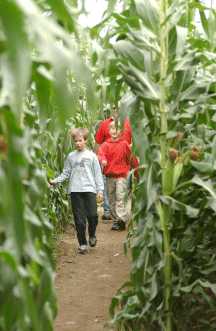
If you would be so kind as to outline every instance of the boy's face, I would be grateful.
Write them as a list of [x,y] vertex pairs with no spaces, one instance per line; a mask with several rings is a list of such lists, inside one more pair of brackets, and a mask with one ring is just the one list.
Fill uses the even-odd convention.
[[75,147],[78,151],[82,151],[86,146],[86,141],[83,136],[79,135],[79,136],[74,137],[73,142],[74,140]]
[[114,122],[111,122],[110,126],[109,127],[109,132],[112,139],[117,139],[119,136],[120,132],[117,130]]

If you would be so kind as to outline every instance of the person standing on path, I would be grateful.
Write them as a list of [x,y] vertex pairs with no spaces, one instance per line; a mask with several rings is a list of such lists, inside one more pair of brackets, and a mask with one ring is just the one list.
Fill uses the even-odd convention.
[[98,152],[98,157],[103,169],[103,173],[106,175],[107,181],[109,199],[110,203],[111,215],[113,220],[113,224],[111,229],[118,231],[125,230],[127,222],[130,216],[131,211],[126,207],[130,205],[128,202],[128,176],[131,168],[138,168],[138,161],[136,157],[132,155],[131,148],[127,141],[122,138],[122,133],[118,130],[114,121],[112,121],[109,126],[110,134],[111,138],[109,139],[100,146]]
[[71,129],[71,136],[74,142],[76,150],[69,153],[64,166],[63,172],[57,177],[49,181],[50,185],[55,185],[69,179],[68,192],[70,195],[76,231],[79,244],[78,252],[83,254],[87,252],[88,248],[86,236],[86,219],[88,222],[89,246],[94,247],[97,241],[96,236],[96,228],[98,223],[97,208],[97,200],[102,200],[104,187],[100,164],[96,155],[93,151],[88,150],[86,146],[88,134],[88,129],[84,128]]
[[[111,138],[110,133],[110,129],[109,127],[111,122],[117,122],[119,117],[119,113],[114,105],[112,112],[112,116],[104,120],[100,123],[95,135],[95,140],[98,145],[102,144]],[[106,175],[103,176],[104,182],[104,214],[101,218],[105,221],[111,219],[109,201],[107,187],[107,180]],[[121,136],[122,140],[126,140],[130,146],[131,142],[132,144],[132,132],[130,123],[128,118],[127,117],[124,121],[123,125],[123,129],[121,132]]]

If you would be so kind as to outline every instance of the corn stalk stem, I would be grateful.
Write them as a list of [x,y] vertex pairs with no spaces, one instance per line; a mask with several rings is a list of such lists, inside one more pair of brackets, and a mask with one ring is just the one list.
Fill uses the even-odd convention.
[[[160,145],[161,159],[162,179],[166,169],[167,159],[167,133],[168,129],[167,116],[167,93],[166,80],[168,68],[168,36],[167,23],[165,23],[167,12],[168,4],[168,0],[160,0],[160,47],[161,51],[160,64],[160,94],[161,94],[159,106],[160,114]],[[171,301],[172,274],[171,265],[170,231],[169,230],[170,214],[169,207],[165,205],[161,205],[161,210],[160,217],[163,234],[164,260],[164,282],[165,322],[165,331],[172,331]],[[161,189],[164,191],[164,188]]]
[[166,156],[167,152],[166,147],[167,122],[166,96],[166,88],[165,81],[167,73],[168,61],[168,34],[165,22],[167,8],[168,4],[167,5],[167,0],[161,0],[160,7],[160,46],[161,50],[160,65],[160,105],[159,103],[160,115],[161,124],[160,131],[160,135],[161,157],[161,164],[162,170],[165,166],[166,162]]

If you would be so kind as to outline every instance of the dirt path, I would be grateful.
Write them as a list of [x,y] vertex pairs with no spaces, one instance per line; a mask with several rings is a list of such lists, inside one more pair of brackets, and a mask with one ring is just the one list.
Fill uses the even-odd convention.
[[123,243],[126,237],[126,232],[120,232],[110,231],[111,224],[104,224],[100,221],[97,230],[98,243],[96,248],[92,248],[88,254],[84,255],[80,255],[76,253],[77,243],[71,232],[64,235],[59,246],[59,258],[57,270],[56,282],[59,310],[55,326],[55,331],[99,331],[108,330],[106,324],[109,319],[108,311],[112,296],[115,294],[117,289],[128,279],[129,267],[129,260],[124,256],[123,249]]

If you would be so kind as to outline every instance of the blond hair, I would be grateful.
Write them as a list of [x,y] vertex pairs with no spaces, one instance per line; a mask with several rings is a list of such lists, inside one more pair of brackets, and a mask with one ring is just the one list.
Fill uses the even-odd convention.
[[74,139],[81,136],[82,138],[83,136],[84,140],[87,140],[89,131],[87,128],[72,128],[70,131],[71,138]]

